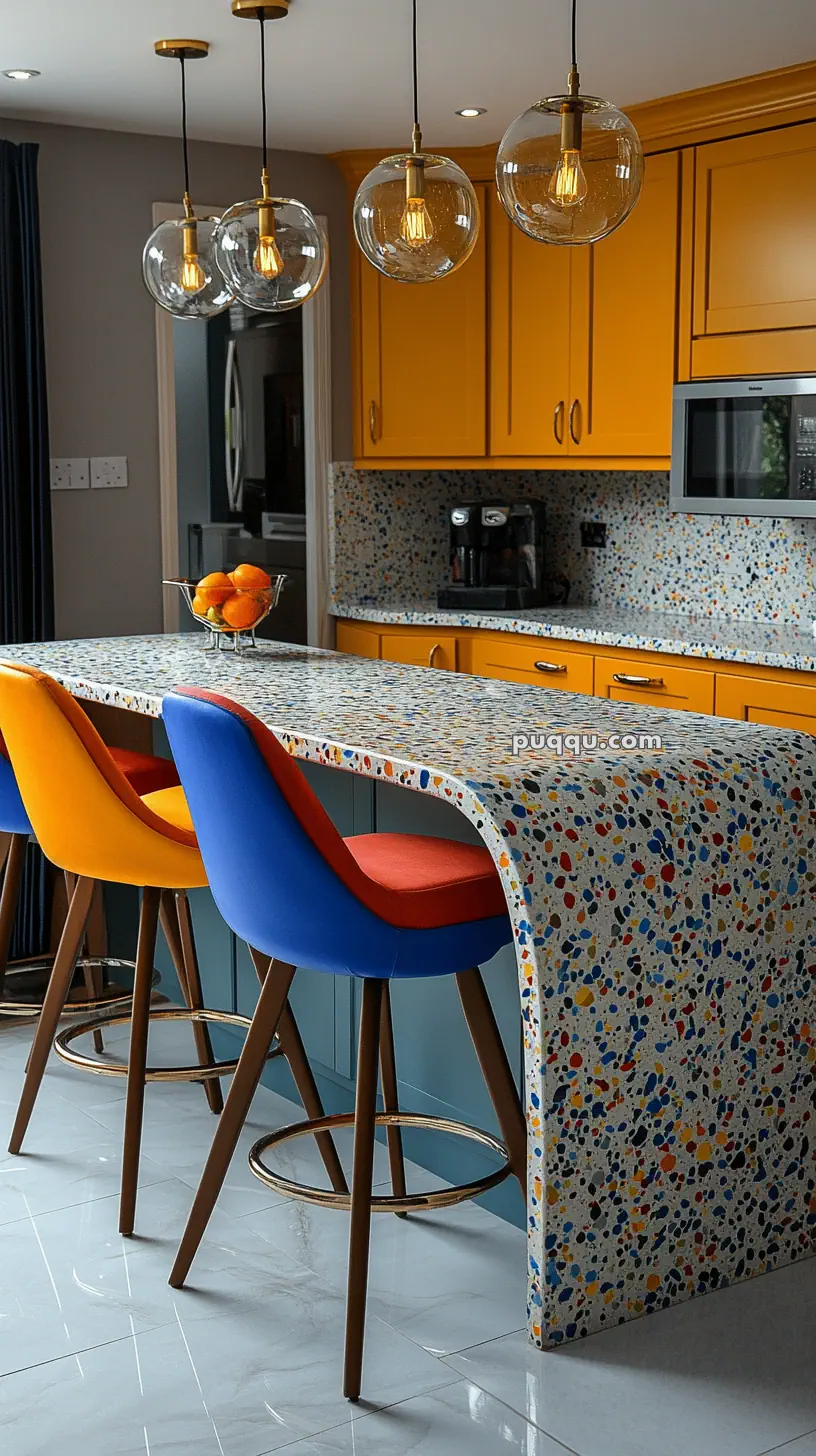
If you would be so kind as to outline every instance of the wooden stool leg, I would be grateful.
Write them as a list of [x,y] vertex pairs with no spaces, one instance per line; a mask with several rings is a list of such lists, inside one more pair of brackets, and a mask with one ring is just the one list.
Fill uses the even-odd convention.
[[[189,1010],[199,1010],[204,1007],[199,969],[188,899],[185,893],[166,891],[162,893],[160,914],[162,926],[178,977],[183,997]],[[211,1064],[215,1061],[208,1027],[205,1023],[193,1021],[192,1028],[199,1065]],[[219,1080],[209,1078],[203,1084],[210,1110],[219,1115],[224,1105]]]
[[68,995],[85,929],[95,882],[83,877],[76,884],[29,1056],[23,1090],[8,1150],[16,1154],[20,1151],[42,1079],[53,1040]]
[[[281,1013],[277,1029],[278,1041],[289,1066],[304,1108],[309,1118],[313,1120],[324,1117],[325,1112],[294,1014],[287,1000]],[[345,1176],[331,1133],[317,1133],[315,1139],[334,1191],[345,1194],[349,1191]],[[259,981],[263,985],[270,961],[268,957],[250,947],[250,953]]]
[[141,1143],[151,994],[161,892],[154,887],[143,888],[134,987],[133,992],[121,1187],[119,1229],[122,1235],[132,1235],[134,1225]]
[[15,918],[19,901],[20,889],[26,856],[27,836],[23,834],[15,834],[10,836],[6,847],[7,851],[2,889],[0,896],[0,1000],[4,994],[4,983]]
[[216,1131],[169,1281],[173,1288],[182,1287],[205,1231],[225,1178],[265,1064],[295,973],[293,966],[273,961],[263,983],[260,996]]
[[[390,988],[386,980],[383,988],[380,1039],[380,1066],[384,1111],[395,1113],[399,1111],[398,1090],[391,1009]],[[406,1196],[406,1187],[402,1135],[400,1126],[389,1126],[386,1131],[393,1194],[398,1197]],[[406,1218],[408,1214],[401,1212],[396,1217]]]
[[360,1030],[357,1076],[353,1175],[352,1182],[344,1376],[343,1393],[352,1402],[360,1398],[367,1298],[373,1169],[375,1144],[378,1056],[384,983],[380,980],[366,978],[363,983],[363,999]]
[[456,982],[465,1017],[509,1155],[510,1163],[526,1202],[527,1130],[523,1109],[485,986],[478,967],[456,975]]

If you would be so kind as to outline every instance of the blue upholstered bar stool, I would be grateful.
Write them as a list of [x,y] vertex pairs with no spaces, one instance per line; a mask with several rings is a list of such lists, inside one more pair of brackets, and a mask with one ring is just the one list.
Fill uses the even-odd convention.
[[[184,1282],[222,1186],[298,964],[331,974],[359,977],[363,984],[355,1113],[317,1119],[269,1135],[253,1147],[249,1166],[263,1181],[292,1198],[351,1209],[344,1392],[353,1401],[360,1396],[372,1210],[405,1213],[411,1209],[450,1206],[485,1191],[513,1173],[526,1189],[526,1127],[519,1098],[478,967],[513,939],[501,883],[487,848],[420,836],[387,834],[341,838],[285,747],[256,718],[228,700],[197,689],[178,689],[164,699],[164,718],[214,899],[229,926],[264,958],[261,994],[169,1282],[178,1288]],[[399,1112],[389,993],[391,979],[416,979],[454,973],[463,1008],[505,1141],[452,1121]],[[500,1155],[501,1167],[473,1183],[426,1194],[406,1194],[399,1128],[404,1125],[431,1127],[474,1137]],[[353,1123],[355,1134],[351,1196],[294,1183],[271,1171],[262,1161],[264,1150],[289,1138]],[[371,1198],[376,1125],[387,1127],[393,1196]],[[382,1076],[384,1112],[377,1114],[378,1051]]]

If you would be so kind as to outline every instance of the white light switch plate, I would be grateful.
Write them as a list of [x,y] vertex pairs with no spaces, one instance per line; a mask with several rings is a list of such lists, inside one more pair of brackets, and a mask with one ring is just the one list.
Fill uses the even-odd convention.
[[127,457],[93,457],[90,462],[91,472],[91,488],[96,489],[119,488],[127,488],[128,481]]
[[50,462],[50,487],[52,491],[67,490],[88,489],[90,484],[89,460],[77,458],[53,458]]

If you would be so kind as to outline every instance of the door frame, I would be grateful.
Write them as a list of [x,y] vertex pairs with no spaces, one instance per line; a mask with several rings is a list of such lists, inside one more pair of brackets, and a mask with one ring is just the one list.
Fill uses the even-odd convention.
[[[329,273],[320,289],[301,309],[303,332],[307,561],[307,637],[310,646],[332,647],[332,620],[329,615],[328,520],[328,487],[331,458],[331,301]],[[166,580],[179,575],[177,447],[173,317],[157,305],[156,321],[161,543],[162,578]],[[163,587],[162,609],[164,633],[178,632],[180,623],[180,596],[171,588]],[[153,224],[181,218],[185,213],[180,203],[154,203]],[[226,208],[214,206],[199,207],[200,216],[221,216]],[[328,237],[328,218],[318,215],[317,219]]]

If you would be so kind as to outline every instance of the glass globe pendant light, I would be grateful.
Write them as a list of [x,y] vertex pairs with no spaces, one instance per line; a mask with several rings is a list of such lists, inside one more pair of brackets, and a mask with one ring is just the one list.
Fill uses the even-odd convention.
[[365,177],[358,190],[352,211],[356,238],[364,255],[383,275],[405,283],[429,283],[450,275],[468,259],[477,243],[480,222],[478,200],[470,179],[456,163],[443,156],[423,152],[419,118],[418,69],[417,0],[413,0],[413,83],[414,117],[412,152],[388,156]]
[[276,313],[299,307],[315,294],[326,276],[329,248],[322,229],[306,205],[296,200],[271,196],[268,163],[265,22],[287,16],[289,0],[233,0],[234,15],[260,21],[262,121],[263,136],[262,197],[232,206],[223,216],[214,233],[215,259],[226,284],[238,299],[253,310]]
[[143,251],[142,272],[146,287],[157,304],[181,320],[213,317],[229,307],[233,299],[215,262],[213,239],[217,218],[197,219],[190,197],[187,122],[186,61],[206,58],[209,53],[209,43],[196,40],[163,40],[155,43],[157,56],[179,60],[181,67],[182,130],[184,166],[184,219],[162,222],[150,236]]
[[638,199],[643,181],[643,150],[638,134],[628,118],[608,101],[581,94],[577,58],[577,0],[572,0],[572,63],[568,79],[568,95],[541,99],[511,124],[498,148],[496,175],[499,197],[512,222],[532,239],[553,244],[573,245],[594,243],[614,231],[629,216]]

